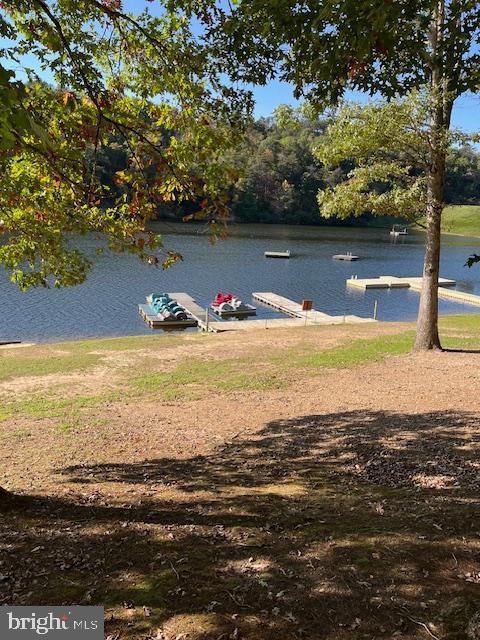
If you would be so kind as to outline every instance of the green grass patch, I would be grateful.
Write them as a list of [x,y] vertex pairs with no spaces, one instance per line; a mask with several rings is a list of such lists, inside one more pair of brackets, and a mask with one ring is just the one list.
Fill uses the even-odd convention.
[[164,399],[186,399],[192,392],[198,396],[198,392],[202,390],[221,390],[226,392],[256,390],[266,390],[281,387],[282,382],[276,371],[268,371],[253,364],[251,360],[240,359],[216,360],[207,360],[195,359],[179,364],[176,369],[171,372],[152,372],[138,376],[133,381],[134,388],[145,393],[160,393]]
[[4,355],[0,355],[0,381],[17,377],[32,376],[41,376],[58,373],[64,374],[69,372],[85,370],[94,366],[99,362],[101,356],[90,353],[85,353],[62,355],[57,355],[53,353],[47,356],[37,356],[30,354],[19,353],[20,350],[16,350],[14,354]]
[[375,361],[383,360],[388,355],[407,353],[413,348],[414,332],[409,331],[399,334],[376,337],[377,338],[355,340],[351,343],[319,351],[311,351],[307,353],[290,352],[290,358],[285,361],[285,366],[303,367],[310,368],[349,368]]
[[77,428],[78,425],[74,423],[70,422],[63,422],[58,424],[57,424],[55,428],[58,433],[64,433],[66,434],[73,431]]
[[480,336],[480,314],[458,314],[440,317],[439,324],[441,330],[456,330],[465,333],[472,333],[471,337]]
[[71,350],[78,353],[97,351],[128,351],[140,349],[150,349],[155,352],[161,349],[179,344],[183,341],[184,336],[174,335],[146,335],[144,336],[130,336],[109,338],[93,339],[67,342],[56,345],[57,347]]
[[443,336],[441,340],[442,347],[446,349],[461,349],[476,348],[480,348],[480,336],[476,338],[469,337],[447,336]]
[[442,231],[449,233],[456,233],[466,235],[480,236],[480,206],[476,205],[452,205],[445,208],[442,217]]
[[18,401],[4,404],[0,409],[0,422],[22,415],[37,419],[54,418],[67,418],[67,422],[81,415],[82,410],[97,406],[105,402],[117,400],[125,395],[118,392],[108,392],[110,393],[101,394],[94,396],[72,396],[71,398],[53,399],[38,397],[23,401]]

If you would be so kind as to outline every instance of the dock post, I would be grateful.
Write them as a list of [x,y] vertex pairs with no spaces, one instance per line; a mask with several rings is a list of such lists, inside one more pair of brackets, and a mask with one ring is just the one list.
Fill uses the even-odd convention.
[[209,312],[208,307],[206,307],[205,312],[206,315],[205,316],[206,321],[205,324],[205,330],[208,334],[209,328]]
[[373,319],[375,320],[377,319],[378,305],[378,300],[375,300],[374,305]]

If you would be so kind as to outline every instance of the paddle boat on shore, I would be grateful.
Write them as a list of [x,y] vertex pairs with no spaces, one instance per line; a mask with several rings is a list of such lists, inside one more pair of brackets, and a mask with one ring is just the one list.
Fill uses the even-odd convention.
[[214,313],[223,318],[234,317],[241,318],[256,315],[256,308],[251,305],[244,302],[232,293],[228,293],[218,292],[213,302],[210,306]]

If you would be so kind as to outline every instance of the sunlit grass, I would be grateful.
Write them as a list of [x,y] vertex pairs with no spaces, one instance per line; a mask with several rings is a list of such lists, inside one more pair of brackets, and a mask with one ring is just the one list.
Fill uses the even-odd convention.
[[276,370],[269,371],[257,366],[253,359],[243,358],[224,360],[208,360],[194,359],[180,364],[171,372],[150,372],[136,377],[133,381],[133,387],[140,391],[147,393],[159,393],[166,399],[189,397],[193,393],[198,396],[198,390],[219,390],[227,392],[253,390],[264,390],[278,388],[283,384]]
[[470,235],[480,235],[480,206],[472,205],[451,205],[446,207],[442,215],[442,230],[446,232]]
[[[77,341],[71,341],[55,345],[60,348],[64,348],[76,353],[100,351],[128,351],[140,349],[150,349],[155,352],[161,349],[179,344],[183,341],[184,335],[173,335],[157,334],[155,335],[116,337],[110,338],[92,339]],[[193,335],[189,334],[190,338]]]
[[55,354],[52,350],[52,354],[38,356],[33,352],[23,353],[18,349],[13,352],[5,352],[0,355],[0,381],[25,376],[42,376],[59,373],[65,374],[75,371],[82,371],[94,367],[100,361],[100,356],[92,353]]
[[336,347],[320,350],[313,349],[302,353],[291,352],[289,360],[290,366],[310,368],[348,368],[365,364],[374,361],[382,360],[388,355],[392,355],[406,353],[412,349],[414,335],[411,331],[405,333],[375,337],[377,338],[355,340],[348,344],[343,344]]
[[72,419],[80,415],[82,410],[98,406],[109,401],[118,400],[121,396],[119,392],[110,392],[97,395],[87,396],[72,396],[58,399],[54,398],[46,398],[37,396],[21,401],[17,401],[6,403],[0,408],[0,421],[4,421],[21,415],[37,419],[65,417]]
[[[338,328],[338,346],[321,348],[316,338],[323,328],[312,328],[307,337],[293,347],[283,347],[269,343],[261,350],[256,343],[249,351],[247,346],[241,356],[222,359],[214,358],[184,358],[170,371],[158,370],[166,365],[160,356],[146,360],[141,353],[130,367],[107,360],[100,354],[91,352],[112,346],[117,351],[150,348],[158,354],[156,347],[166,338],[168,346],[186,338],[168,336],[161,338],[146,336],[99,340],[92,340],[56,345],[33,347],[20,354],[16,351],[0,357],[0,380],[14,380],[19,377],[88,370],[100,362],[112,372],[108,376],[109,389],[105,391],[98,389],[90,392],[63,385],[51,385],[48,389],[38,388],[23,394],[21,399],[9,400],[7,396],[0,406],[0,422],[22,416],[37,419],[61,420],[57,430],[66,432],[94,410],[97,415],[104,403],[147,397],[169,402],[198,400],[210,393],[265,392],[286,387],[298,378],[298,370],[333,369],[357,367],[410,352],[414,341],[414,329],[394,334],[371,337],[365,328],[358,334]],[[442,316],[440,326],[443,347],[450,349],[480,349],[480,314]],[[370,331],[376,330],[373,324]]]

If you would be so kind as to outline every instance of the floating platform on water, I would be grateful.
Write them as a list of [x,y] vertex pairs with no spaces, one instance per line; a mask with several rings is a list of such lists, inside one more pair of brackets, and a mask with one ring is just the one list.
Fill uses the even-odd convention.
[[355,261],[359,259],[359,256],[355,255],[354,256],[351,252],[346,254],[337,254],[333,256],[333,259],[337,260],[346,261]]
[[[388,288],[410,288],[415,291],[420,292],[422,288],[423,277],[413,277],[401,278],[390,276],[380,276],[379,278],[365,279],[359,279],[354,277],[347,280],[347,285],[363,289]],[[450,287],[456,286],[456,280],[444,278],[439,278],[438,296],[445,299],[449,299],[459,303],[480,306],[480,295],[477,295],[450,289]]]
[[139,314],[148,325],[152,328],[183,328],[197,326],[198,323],[196,319],[190,316],[187,320],[165,320],[157,313],[149,303],[144,304],[139,304]]
[[[323,325],[347,323],[353,323],[376,322],[371,318],[364,318],[353,315],[332,316],[323,312],[314,309],[310,310],[304,310],[301,304],[279,295],[272,292],[253,292],[252,297],[263,304],[292,317],[296,319],[300,319],[303,322],[295,324],[312,325]],[[261,320],[257,322],[265,322]]]
[[246,308],[239,310],[224,311],[220,309],[218,305],[211,304],[210,307],[214,313],[222,318],[244,318],[252,316],[255,316],[257,312],[256,307],[246,303],[242,303]]
[[[397,288],[405,288],[420,289],[422,284],[422,277],[405,277],[383,276],[376,278],[361,279],[354,276],[346,281],[348,286],[364,289]],[[456,281],[451,279],[439,278],[439,287],[450,287],[456,285]]]
[[287,259],[291,257],[291,254],[289,250],[283,252],[267,251],[264,252],[264,256],[268,258],[282,258]]

